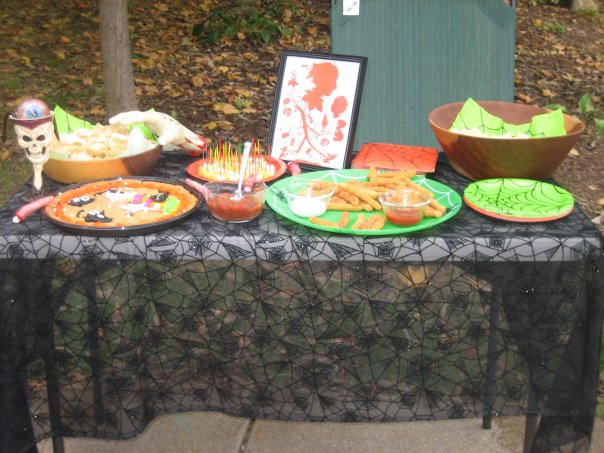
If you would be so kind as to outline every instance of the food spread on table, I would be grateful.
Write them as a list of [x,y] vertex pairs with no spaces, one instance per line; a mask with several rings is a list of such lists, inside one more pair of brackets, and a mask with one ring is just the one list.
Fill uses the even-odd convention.
[[[463,201],[476,212],[502,220],[530,222],[555,220],[568,215],[575,205],[572,195],[555,185],[529,179],[502,178],[477,181],[468,185],[463,198],[449,187],[425,176],[435,171],[439,152],[436,148],[388,143],[366,143],[361,146],[349,169],[309,170],[302,174],[281,178],[292,162],[287,163],[271,156],[270,150],[253,141],[242,150],[242,144],[219,140],[215,146],[208,146],[204,138],[185,128],[170,116],[157,112],[125,112],[111,118],[108,126],[89,124],[56,107],[54,112],[58,135],[53,142],[53,155],[66,160],[94,160],[129,155],[159,144],[166,147],[175,146],[194,152],[188,154],[198,158],[184,169],[190,176],[208,182],[204,185],[186,178],[189,188],[179,183],[140,176],[93,181],[69,187],[56,196],[42,198],[19,209],[13,220],[22,223],[28,215],[41,208],[54,223],[94,231],[101,231],[114,228],[139,232],[139,227],[153,225],[168,226],[170,220],[181,218],[195,210],[203,196],[211,214],[221,221],[234,222],[247,221],[260,215],[265,202],[280,215],[302,225],[331,232],[362,235],[380,235],[401,234],[430,228],[448,220],[457,214]],[[533,116],[528,124],[510,124],[491,114],[470,97],[459,109],[449,129],[463,134],[503,138],[550,137],[565,134],[563,114],[559,110]],[[244,178],[250,187],[260,183],[265,187],[240,192]],[[222,188],[208,185],[223,184]],[[265,182],[272,182],[268,190]]]

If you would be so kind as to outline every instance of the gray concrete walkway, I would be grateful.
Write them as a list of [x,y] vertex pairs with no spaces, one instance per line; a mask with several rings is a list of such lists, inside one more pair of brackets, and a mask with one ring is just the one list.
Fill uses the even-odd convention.
[[[482,429],[480,419],[427,422],[389,423],[312,423],[257,420],[253,421],[243,418],[230,417],[219,413],[197,412],[163,416],[156,419],[136,438],[123,441],[106,441],[94,439],[65,438],[65,453],[329,453],[522,453],[524,417],[504,417],[495,419],[491,430]],[[598,418],[590,453],[604,453],[604,422]],[[39,453],[52,453],[52,445],[48,439],[39,444]]]

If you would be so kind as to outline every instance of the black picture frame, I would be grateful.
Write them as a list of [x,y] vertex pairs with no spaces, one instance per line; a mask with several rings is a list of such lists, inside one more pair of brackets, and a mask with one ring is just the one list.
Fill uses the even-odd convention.
[[302,168],[312,170],[349,168],[351,162],[356,128],[367,62],[367,57],[325,53],[284,50],[281,55],[270,124],[268,143],[271,156],[287,162],[295,162]]

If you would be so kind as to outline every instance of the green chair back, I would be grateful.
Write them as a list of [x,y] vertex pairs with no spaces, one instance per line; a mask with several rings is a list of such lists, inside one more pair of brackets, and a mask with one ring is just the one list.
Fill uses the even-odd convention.
[[515,5],[503,0],[351,0],[350,4],[359,1],[359,15],[343,15],[344,0],[332,0],[331,17],[331,33],[332,53],[369,57],[356,131],[354,151],[358,150],[363,143],[380,142],[439,147],[428,123],[428,115],[433,108],[443,104],[468,99],[514,101]]

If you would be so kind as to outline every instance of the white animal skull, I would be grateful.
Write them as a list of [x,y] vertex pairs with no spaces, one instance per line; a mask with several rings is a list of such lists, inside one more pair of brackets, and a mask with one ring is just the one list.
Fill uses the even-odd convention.
[[25,150],[27,159],[33,164],[43,164],[47,162],[50,156],[49,146],[52,140],[54,133],[53,121],[49,121],[39,125],[33,129],[17,124],[13,125],[19,146]]

